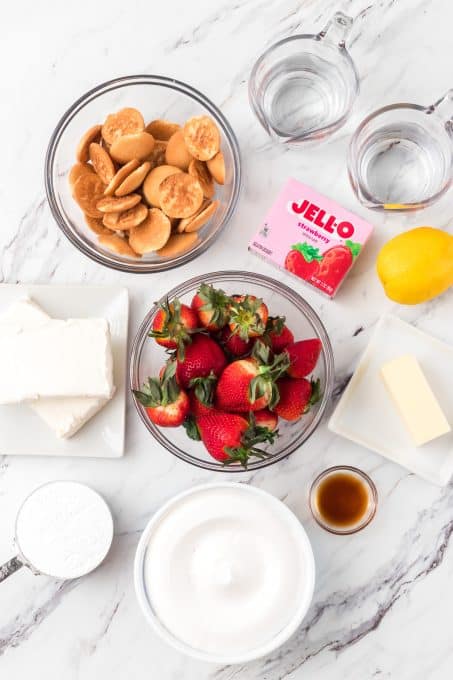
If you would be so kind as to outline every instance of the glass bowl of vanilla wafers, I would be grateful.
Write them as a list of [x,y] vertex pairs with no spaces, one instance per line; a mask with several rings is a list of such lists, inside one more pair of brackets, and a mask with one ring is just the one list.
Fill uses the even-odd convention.
[[241,185],[241,169],[239,147],[233,130],[223,114],[206,96],[185,83],[165,77],[149,75],[136,75],[120,78],[101,84],[80,97],[64,114],[50,139],[45,162],[45,180],[47,197],[55,220],[67,238],[83,253],[98,263],[117,270],[133,273],[153,273],[183,265],[208,249],[227,224],[236,207]]

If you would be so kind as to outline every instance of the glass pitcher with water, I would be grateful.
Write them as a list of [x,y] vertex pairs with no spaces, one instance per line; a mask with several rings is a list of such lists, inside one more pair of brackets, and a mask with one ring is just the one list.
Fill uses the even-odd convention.
[[435,103],[428,106],[408,103],[399,103],[381,108],[364,119],[355,132],[350,143],[348,163],[349,175],[354,191],[362,204],[371,209],[400,211],[421,209],[431,204],[448,190],[452,182],[453,158],[453,88]]
[[[302,34],[288,37],[274,44],[261,55],[253,67],[249,81],[249,95],[251,106],[262,126],[274,140],[287,144],[298,144],[311,140],[322,139],[332,134],[344,124],[359,92],[359,75],[346,47],[346,39],[355,20],[341,12],[337,12],[318,34]],[[364,16],[366,9],[357,18]]]

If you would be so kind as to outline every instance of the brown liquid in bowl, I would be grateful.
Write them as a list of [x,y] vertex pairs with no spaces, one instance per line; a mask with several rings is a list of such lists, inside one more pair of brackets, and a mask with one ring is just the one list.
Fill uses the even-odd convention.
[[369,493],[366,484],[357,476],[347,472],[339,472],[330,475],[320,482],[316,496],[316,502],[319,514],[326,524],[344,528],[358,524],[363,518],[367,512],[369,503]]

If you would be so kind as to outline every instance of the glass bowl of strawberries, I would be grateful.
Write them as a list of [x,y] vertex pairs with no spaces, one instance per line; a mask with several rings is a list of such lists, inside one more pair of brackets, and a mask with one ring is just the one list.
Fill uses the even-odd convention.
[[331,396],[334,380],[334,358],[328,335],[318,315],[302,297],[285,285],[269,277],[242,271],[222,271],[195,277],[171,290],[153,306],[143,321],[133,342],[130,365],[130,383],[137,411],[145,426],[159,443],[182,460],[205,469],[228,472],[260,469],[281,460],[299,448],[317,428]]

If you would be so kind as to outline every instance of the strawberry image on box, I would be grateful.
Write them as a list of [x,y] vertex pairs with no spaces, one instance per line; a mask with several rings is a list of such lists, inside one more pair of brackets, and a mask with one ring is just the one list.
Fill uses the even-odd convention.
[[291,273],[331,298],[335,295],[369,238],[373,229],[372,225],[316,191],[294,179],[290,179],[286,184],[268,213],[262,227],[249,244],[249,250],[266,260]]

